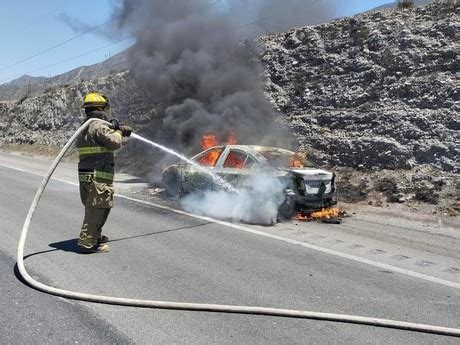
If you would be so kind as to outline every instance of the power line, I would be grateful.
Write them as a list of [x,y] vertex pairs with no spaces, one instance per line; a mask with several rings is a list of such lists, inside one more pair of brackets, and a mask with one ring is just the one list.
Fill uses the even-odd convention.
[[132,38],[128,37],[102,47],[91,50],[81,54],[77,56],[72,57],[65,60],[60,61],[47,66],[42,67],[26,73],[27,74],[29,74],[37,72],[66,62],[85,56],[89,54],[115,45],[128,40]]
[[[25,73],[27,75],[52,67],[53,67],[60,64],[85,56],[94,52],[102,50],[128,40],[132,38],[131,37],[127,37],[127,38],[122,39],[107,45],[91,50],[76,56],[45,66]],[[4,80],[0,83],[3,83],[10,79],[11,78]],[[17,78],[24,74],[22,74],[21,75],[17,75],[16,79]],[[11,79],[15,79],[14,77]]]
[[[35,57],[43,54],[55,48],[63,45],[75,39],[93,31],[119,18],[119,16],[108,21],[90,29],[67,40],[49,48],[41,52],[20,61],[14,64],[5,67],[0,70],[1,71],[14,66],[23,62],[31,59]],[[79,55],[58,62],[24,73],[29,75],[36,72],[70,61],[87,55],[94,52],[104,49],[128,40],[131,37],[128,37],[115,42],[108,45],[91,50]],[[240,29],[257,24],[257,23],[264,22],[276,16],[274,14],[248,23],[247,23],[237,27],[236,29]],[[211,7],[221,2],[223,0],[217,0],[205,7]],[[6,82],[8,80],[4,80],[2,83]]]
[[[66,40],[37,53],[7,66],[0,68],[0,72],[20,64],[24,62],[32,59],[36,57],[44,54],[56,48],[66,44],[74,40],[98,29],[120,18],[121,16],[122,15],[115,17],[99,25],[91,28],[81,33]],[[215,1],[204,7],[211,7],[223,1],[221,0],[215,0]]]
[[239,29],[240,29],[257,24],[268,20],[276,16],[275,15],[274,13],[273,15],[267,16],[263,18],[247,23],[242,25],[236,28]]
[[80,37],[98,29],[118,19],[118,17],[115,17],[110,20],[103,23],[95,27],[89,29],[83,32],[64,41],[48,48],[31,56],[25,58],[19,61],[7,66],[0,68],[0,71],[2,71],[20,64],[26,61],[30,60],[34,58],[50,51],[54,49],[72,41]]

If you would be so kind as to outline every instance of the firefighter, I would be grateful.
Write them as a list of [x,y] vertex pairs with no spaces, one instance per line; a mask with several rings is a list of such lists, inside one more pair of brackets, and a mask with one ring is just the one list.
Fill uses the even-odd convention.
[[[113,206],[113,199],[114,189],[113,185],[114,177],[114,151],[122,146],[123,137],[131,136],[131,129],[127,126],[119,126],[115,127],[99,121],[93,121],[77,140],[77,146],[80,158],[78,166],[78,171],[80,186],[80,196],[85,209],[85,215],[78,242],[80,253],[103,253],[109,251],[107,236],[102,236],[102,229]],[[107,116],[110,112],[110,105],[107,97],[97,92],[92,92],[85,95],[83,107],[88,119],[97,118],[107,121]]]

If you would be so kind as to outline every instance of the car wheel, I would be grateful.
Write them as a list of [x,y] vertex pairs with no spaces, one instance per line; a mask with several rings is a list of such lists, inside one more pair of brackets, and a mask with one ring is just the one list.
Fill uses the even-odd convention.
[[163,182],[165,186],[166,194],[171,197],[175,197],[176,198],[181,196],[181,191],[182,189],[181,182],[180,178],[177,173],[173,172],[168,172],[163,175]]
[[281,205],[278,209],[278,219],[281,220],[288,220],[294,217],[296,212],[295,205],[295,201],[291,198],[286,198],[286,200]]

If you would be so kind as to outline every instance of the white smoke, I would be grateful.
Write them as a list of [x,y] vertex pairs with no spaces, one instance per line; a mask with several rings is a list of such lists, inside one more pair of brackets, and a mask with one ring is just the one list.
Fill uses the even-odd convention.
[[200,214],[219,219],[226,219],[235,222],[244,222],[253,224],[272,225],[277,222],[278,214],[278,210],[285,200],[285,193],[286,185],[278,178],[268,173],[252,174],[244,183],[244,188],[239,189],[239,193],[222,190],[214,191],[207,191],[203,193],[195,193],[188,195],[181,201],[184,209],[192,213]]

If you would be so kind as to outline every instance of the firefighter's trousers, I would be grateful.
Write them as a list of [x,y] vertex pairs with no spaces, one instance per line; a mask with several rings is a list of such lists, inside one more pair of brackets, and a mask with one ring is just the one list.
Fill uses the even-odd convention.
[[85,215],[78,242],[78,245],[82,247],[89,248],[96,246],[98,241],[101,237],[102,229],[113,206],[113,199],[114,189],[112,184],[90,181],[92,182],[80,182],[80,194],[81,200],[85,208]]

